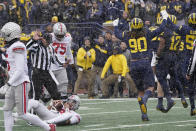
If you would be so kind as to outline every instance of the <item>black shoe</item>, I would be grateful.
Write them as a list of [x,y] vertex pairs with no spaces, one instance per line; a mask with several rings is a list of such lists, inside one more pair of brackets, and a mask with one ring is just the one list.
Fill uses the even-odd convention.
[[181,99],[181,102],[184,108],[187,108],[188,107],[188,103],[187,103],[186,99],[182,98],[184,99]]
[[148,114],[142,114],[142,121],[149,121],[149,119],[147,115]]
[[176,104],[173,100],[172,100],[170,100],[167,105],[166,113],[167,112]]
[[109,99],[111,97],[107,96],[103,96],[98,98],[102,99]]
[[162,112],[163,113],[167,113],[167,111],[164,107],[163,105],[159,105],[159,103],[156,107],[157,110]]

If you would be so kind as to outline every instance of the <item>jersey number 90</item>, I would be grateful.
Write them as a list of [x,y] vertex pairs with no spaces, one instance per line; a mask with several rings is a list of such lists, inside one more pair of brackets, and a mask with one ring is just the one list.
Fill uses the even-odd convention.
[[137,39],[129,39],[129,44],[131,52],[132,53],[142,52],[147,51],[147,42],[145,37],[141,37]]

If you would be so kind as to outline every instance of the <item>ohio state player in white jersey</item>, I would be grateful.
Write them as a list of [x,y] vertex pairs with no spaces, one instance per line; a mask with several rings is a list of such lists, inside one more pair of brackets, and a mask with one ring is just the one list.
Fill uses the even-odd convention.
[[12,111],[16,105],[17,112],[20,118],[24,120],[34,124],[34,125],[39,126],[43,128],[47,131],[55,131],[56,129],[54,124],[50,124],[50,125],[43,121],[38,117],[34,115],[27,113],[28,101],[28,93],[30,88],[27,64],[27,53],[26,46],[21,42],[19,40],[21,32],[21,29],[19,25],[13,22],[7,22],[2,28],[0,32],[1,36],[5,38],[6,48],[6,52],[5,59],[4,59],[7,63],[7,67],[9,78],[8,82],[2,87],[0,89],[0,94],[4,93],[5,95],[5,102],[3,107],[4,113],[4,123],[5,131],[12,131],[12,130],[14,123],[13,117],[12,115]]
[[[53,28],[52,39],[53,42],[52,45],[55,50],[57,56],[59,61],[62,63],[72,64],[74,63],[73,56],[71,50],[71,46],[72,38],[70,34],[68,33],[67,32],[66,26],[63,23],[59,22],[53,26]],[[58,90],[61,94],[61,96],[66,96],[67,94],[67,90],[68,82],[66,69],[64,67],[60,67],[57,65],[53,64],[52,63],[51,68],[56,78],[59,83],[59,85],[57,85]]]
[[71,95],[66,102],[64,102],[61,100],[56,100],[52,101],[48,107],[48,108],[38,101],[33,99],[29,100],[29,104],[28,109],[29,112],[32,108],[34,111],[40,118],[48,123],[52,123],[57,125],[71,125],[80,123],[81,117],[77,112],[76,114],[75,110],[79,109],[80,104],[80,100],[79,96],[75,95]]

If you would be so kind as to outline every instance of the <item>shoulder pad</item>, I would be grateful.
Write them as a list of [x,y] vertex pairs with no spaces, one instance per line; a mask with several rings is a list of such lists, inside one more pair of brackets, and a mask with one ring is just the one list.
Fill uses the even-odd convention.
[[17,46],[12,49],[13,51],[13,52],[17,53],[21,53],[25,51],[25,48],[22,46]]
[[25,51],[25,45],[21,42],[20,41],[16,42],[14,45],[13,43],[12,51],[16,53],[21,53]]

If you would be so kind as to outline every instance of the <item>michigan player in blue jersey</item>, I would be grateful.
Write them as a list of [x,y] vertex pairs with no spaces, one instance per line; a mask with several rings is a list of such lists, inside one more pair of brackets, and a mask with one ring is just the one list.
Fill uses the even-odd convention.
[[[169,28],[167,26],[165,27],[163,35],[160,36],[160,42],[158,50],[161,51],[157,54],[159,59],[158,62],[158,64],[156,66],[156,74],[157,78],[160,83],[163,90],[166,98],[167,100],[167,107],[166,112],[168,112],[175,104],[175,102],[171,99],[171,95],[169,92],[169,87],[167,79],[167,75],[169,74],[171,78],[172,82],[171,83],[175,86],[178,91],[182,103],[185,108],[189,107],[186,101],[181,83],[178,78],[177,72],[177,68],[176,68],[178,64],[177,59],[177,54],[180,47],[181,42],[180,40],[180,36],[179,36]],[[159,109],[163,112],[161,109],[163,108],[163,99],[162,101],[159,97],[158,102],[157,109]],[[170,15],[169,18],[175,25],[177,21],[177,20],[175,16],[174,15]]]
[[[141,117],[143,121],[148,121],[147,111],[146,104],[148,99],[152,94],[154,87],[155,83],[153,73],[151,66],[150,54],[151,54],[150,46],[149,42],[150,44],[151,39],[160,34],[163,30],[167,22],[168,21],[164,20],[163,21],[160,27],[155,30],[151,32],[150,30],[144,28],[143,25],[143,21],[139,18],[133,18],[130,24],[131,26],[131,31],[126,34],[125,35],[124,40],[127,41],[132,57],[131,63],[130,66],[131,75],[135,83],[138,90],[138,103],[139,103],[142,115]],[[163,18],[167,19],[167,15]]]
[[[183,60],[184,58],[183,76],[185,80],[186,76],[186,72],[188,68],[189,62],[189,60],[192,54],[193,44],[193,43],[196,38],[196,13],[193,13],[189,15],[188,20],[188,25],[184,25],[179,27],[172,23],[171,20],[168,19],[168,24],[170,24],[172,30],[173,30],[177,33],[182,36],[182,38],[184,41],[185,47],[184,45],[184,50],[185,54]],[[195,107],[194,96],[195,95],[194,90],[195,90],[193,86],[193,79],[187,80],[187,83],[186,83],[189,89],[188,91],[190,104],[191,106],[191,112],[190,114],[191,116],[196,115],[196,111]]]

